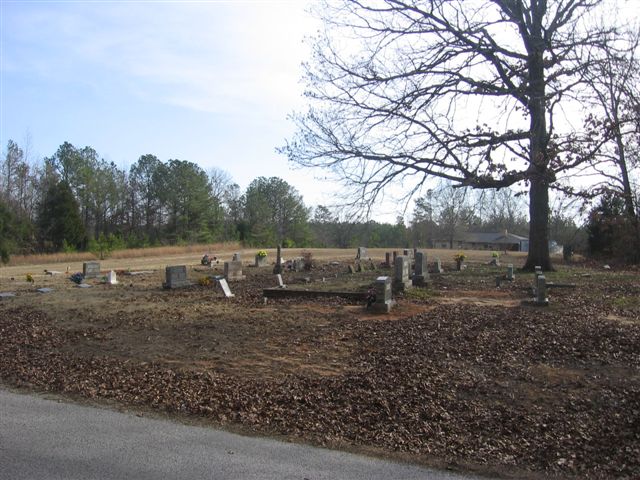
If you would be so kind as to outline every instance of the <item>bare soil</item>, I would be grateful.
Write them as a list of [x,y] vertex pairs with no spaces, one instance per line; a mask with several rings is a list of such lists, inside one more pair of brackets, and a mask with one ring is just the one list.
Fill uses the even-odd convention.
[[[263,289],[277,285],[271,267],[249,267],[254,250],[244,250],[246,280],[229,284],[236,297],[227,299],[215,285],[201,286],[198,280],[223,271],[222,262],[209,270],[199,265],[199,255],[102,261],[102,271],[117,270],[119,285],[87,280],[93,288],[79,289],[67,277],[82,265],[18,266],[0,269],[0,292],[14,292],[17,296],[0,300],[0,383],[151,410],[215,425],[339,448],[358,449],[427,464],[508,477],[639,478],[640,470],[640,276],[637,271],[608,271],[561,265],[547,280],[576,284],[576,288],[550,289],[550,307],[530,306],[532,275],[516,273],[516,280],[495,286],[495,277],[506,272],[506,267],[489,267],[490,252],[470,252],[467,270],[455,273],[451,251],[427,251],[430,260],[439,255],[445,263],[446,273],[432,276],[429,285],[396,295],[397,304],[390,314],[374,314],[358,302],[338,297],[263,299]],[[352,250],[311,250],[315,267],[309,272],[284,272],[287,289],[365,291],[377,276],[392,273],[381,265],[385,250],[369,250],[376,269],[350,274],[346,270],[356,252]],[[186,264],[193,286],[174,290],[161,289],[166,265]],[[510,254],[501,263],[523,264],[523,256]],[[208,252],[228,260],[232,252]],[[283,253],[286,258],[300,255],[300,249]],[[41,286],[54,289],[49,294],[34,291]],[[34,284],[24,281],[28,272],[34,277]],[[63,272],[46,276],[44,269]]]

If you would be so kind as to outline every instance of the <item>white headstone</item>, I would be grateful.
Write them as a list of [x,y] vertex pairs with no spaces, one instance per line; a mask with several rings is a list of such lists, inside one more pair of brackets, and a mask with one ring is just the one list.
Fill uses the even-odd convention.
[[282,276],[281,274],[277,274],[276,276],[278,283],[278,287],[281,288],[286,288],[286,286],[283,282]]
[[113,285],[118,284],[116,272],[112,270],[107,274],[107,283]]
[[221,287],[226,298],[230,298],[235,296],[236,295],[232,294],[226,279],[223,278],[218,280],[218,282]]

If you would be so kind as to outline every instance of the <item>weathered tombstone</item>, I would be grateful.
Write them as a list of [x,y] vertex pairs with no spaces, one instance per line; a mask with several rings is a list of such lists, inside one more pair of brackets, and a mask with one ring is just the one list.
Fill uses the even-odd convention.
[[377,278],[374,287],[375,301],[369,306],[373,311],[385,313],[389,313],[393,304],[392,295],[392,285],[391,278],[387,276],[382,276]]
[[98,278],[100,275],[100,262],[83,262],[83,275],[85,279],[90,278]]
[[546,295],[546,279],[544,275],[537,276],[536,295],[534,301],[535,305],[545,306],[549,304],[548,299]]
[[415,254],[415,269],[414,274],[412,280],[414,286],[421,286],[425,284],[428,280],[427,259],[427,254],[418,250]]
[[261,267],[267,265],[267,256],[263,255],[256,255],[255,258],[255,267]]
[[387,268],[391,267],[391,252],[386,252],[385,255],[385,265]]
[[536,276],[537,274],[541,274],[543,273],[542,268],[541,266],[536,266],[533,268],[535,268],[535,272]]
[[82,284],[76,284],[76,287],[79,288],[92,288],[93,286],[93,285],[81,283]]
[[240,262],[241,260],[241,254],[239,253],[234,253],[232,257],[232,261],[236,262]]
[[233,281],[243,281],[246,277],[242,273],[242,261],[232,261],[230,262],[224,262],[224,277],[228,282]]
[[112,285],[118,284],[116,272],[112,270],[107,274],[107,278],[106,283]]
[[367,252],[365,247],[358,247],[356,258],[358,260],[366,259],[367,256]]
[[7,298],[12,298],[16,296],[17,295],[13,292],[0,292],[0,300]]
[[409,257],[403,256],[396,256],[393,286],[395,290],[402,291],[411,288],[411,282],[409,278],[410,262]]
[[222,278],[217,280],[218,283],[222,289],[224,294],[226,298],[230,298],[235,296],[235,295],[231,293],[231,291],[226,279]]
[[276,263],[273,270],[274,275],[275,274],[281,274],[282,272],[282,262],[281,249],[280,245],[277,246]]
[[299,257],[300,258],[295,258],[292,263],[292,267],[293,271],[298,272],[304,271],[305,267],[305,263],[303,258]]
[[170,266],[166,267],[165,272],[165,281],[163,284],[163,288],[167,289],[171,289],[184,287],[192,285],[187,278],[187,269],[185,265],[179,266]]
[[509,264],[508,263],[507,268],[506,280],[510,281],[514,281],[515,279],[514,272],[514,268],[513,264]]
[[281,288],[286,288],[286,286],[283,282],[283,279],[281,274],[276,274],[276,278],[278,283],[278,287]]
[[413,250],[409,249],[404,249],[403,251],[403,255],[409,257],[410,259],[413,258]]
[[444,270],[443,270],[440,258],[436,258],[435,267],[435,271],[440,274],[444,272]]
[[392,258],[393,264],[394,266],[396,261],[397,255],[398,257],[397,251],[393,251],[392,254]]
[[54,289],[45,287],[46,288],[39,288],[35,290],[39,293],[43,293],[44,294],[53,292],[53,290]]

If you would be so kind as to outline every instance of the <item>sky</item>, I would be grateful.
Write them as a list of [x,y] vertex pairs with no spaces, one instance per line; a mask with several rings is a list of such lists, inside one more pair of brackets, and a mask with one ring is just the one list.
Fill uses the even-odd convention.
[[10,138],[27,149],[32,160],[52,155],[65,140],[78,147],[91,146],[103,158],[127,170],[143,154],[153,154],[162,160],[179,159],[197,163],[206,171],[214,167],[226,170],[243,191],[258,176],[281,177],[301,193],[307,206],[332,203],[334,184],[317,179],[322,173],[292,168],[285,156],[275,151],[294,135],[294,124],[286,117],[295,111],[304,111],[302,62],[309,59],[310,49],[304,38],[312,36],[319,26],[307,12],[307,0],[162,1],[64,1],[0,0],[1,53],[0,66],[0,143],[3,153]]
[[[194,162],[207,171],[214,167],[226,171],[243,191],[256,177],[280,177],[298,190],[307,206],[332,205],[339,192],[339,185],[322,179],[326,172],[297,169],[275,150],[293,137],[295,126],[287,117],[293,112],[305,112],[302,62],[310,59],[310,39],[321,26],[307,11],[313,0],[82,0],[0,0],[0,149],[4,152],[10,138],[28,150],[31,161],[53,155],[65,140],[78,147],[91,146],[103,158],[128,171],[141,155],[152,154],[164,161],[176,159]],[[374,220],[392,222],[404,211],[396,202],[385,202],[375,214]],[[637,18],[637,0],[622,1],[628,15]]]

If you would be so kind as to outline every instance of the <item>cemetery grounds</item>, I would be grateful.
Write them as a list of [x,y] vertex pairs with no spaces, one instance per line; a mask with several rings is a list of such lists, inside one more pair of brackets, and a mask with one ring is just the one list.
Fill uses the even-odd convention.
[[[210,269],[200,265],[200,254],[101,261],[101,272],[116,270],[119,283],[115,286],[88,279],[91,288],[77,288],[67,276],[82,269],[81,263],[0,267],[0,292],[14,292],[16,296],[0,299],[0,381],[6,388],[60,395],[74,400],[250,434],[265,435],[439,467],[509,478],[640,478],[640,271],[602,268],[602,264],[564,264],[556,258],[556,271],[545,276],[559,287],[549,289],[549,307],[529,305],[533,275],[516,272],[515,280],[496,287],[496,276],[505,274],[507,264],[523,265],[522,254],[502,255],[500,268],[488,265],[492,252],[467,252],[466,269],[455,272],[454,251],[426,250],[430,269],[436,257],[441,257],[446,272],[432,275],[428,284],[395,296],[397,303],[389,314],[374,314],[364,308],[364,301],[332,296],[264,298],[263,289],[277,286],[272,270],[275,250],[268,250],[269,267],[250,267],[256,250],[242,250],[244,281],[229,284],[235,298],[225,298],[220,288],[201,279],[223,272],[222,262]],[[287,290],[365,292],[377,276],[394,274],[382,265],[385,249],[369,249],[363,271],[348,274],[348,266],[354,263],[355,250],[310,250],[314,266],[311,271],[282,273]],[[191,287],[162,290],[165,265],[187,265]],[[302,254],[298,248],[282,251],[286,259]],[[234,251],[208,252],[229,261]],[[35,292],[42,287],[53,289],[48,293]],[[27,272],[33,277],[33,284],[25,281]]]

